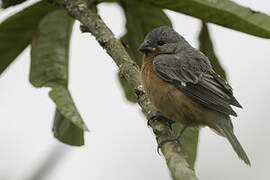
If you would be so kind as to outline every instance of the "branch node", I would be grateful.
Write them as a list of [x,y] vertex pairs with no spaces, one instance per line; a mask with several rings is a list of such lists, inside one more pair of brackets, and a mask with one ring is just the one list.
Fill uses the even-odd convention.
[[141,84],[134,89],[135,94],[139,97],[141,96],[145,93]]
[[83,33],[90,33],[90,31],[88,27],[82,24],[80,26],[80,31]]

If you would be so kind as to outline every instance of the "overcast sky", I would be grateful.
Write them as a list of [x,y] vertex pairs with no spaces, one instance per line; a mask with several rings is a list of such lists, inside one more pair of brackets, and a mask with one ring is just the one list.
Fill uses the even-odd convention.
[[[36,89],[28,81],[30,63],[29,48],[26,49],[0,78],[0,107],[1,121],[0,140],[1,144],[0,153],[0,179],[7,180],[29,179],[49,155],[57,146],[59,151],[57,156],[60,160],[43,180],[69,180],[73,179],[88,180],[103,180],[107,179],[118,180],[170,180],[164,157],[157,155],[155,138],[147,125],[138,105],[129,103],[125,100],[117,79],[117,68],[111,59],[89,34],[81,34],[79,30],[79,23],[76,22],[71,42],[70,69],[70,91],[81,114],[90,129],[90,133],[85,133],[85,146],[77,148],[64,145],[53,138],[51,131],[55,106],[48,96],[49,88]],[[196,165],[196,172],[200,180],[237,180],[241,179],[250,180],[264,180],[269,179],[270,144],[269,140],[270,134],[270,99],[269,72],[270,40],[255,37],[214,25],[210,25],[210,31],[214,41],[217,54],[227,72],[236,97],[245,109],[235,109],[240,116],[233,118],[235,133],[249,156],[252,164],[251,168],[240,161],[227,141],[206,128],[201,131],[198,154]],[[173,23],[175,30],[185,37],[193,46],[198,47],[197,39],[200,23],[197,19],[170,11],[166,11]],[[115,4],[103,4],[98,7],[101,15],[117,37],[121,37],[124,33],[125,22],[122,10]],[[270,2],[261,0],[254,1],[250,0],[238,1],[239,3],[270,14]],[[1,22],[5,16],[0,16]]]

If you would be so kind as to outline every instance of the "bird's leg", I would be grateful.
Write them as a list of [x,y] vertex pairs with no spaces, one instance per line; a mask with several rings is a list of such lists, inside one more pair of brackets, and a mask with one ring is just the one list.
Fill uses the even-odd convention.
[[162,146],[164,144],[167,142],[177,141],[180,145],[181,144],[179,140],[180,138],[181,137],[188,126],[189,125],[185,125],[179,133],[175,136],[171,136],[163,140],[158,143],[158,153],[159,151],[159,150]]
[[165,117],[159,112],[157,114],[150,119],[148,120],[147,125],[150,126],[151,121],[157,121],[161,122],[167,126],[171,129],[172,129],[172,124],[176,122],[174,121],[173,121]]

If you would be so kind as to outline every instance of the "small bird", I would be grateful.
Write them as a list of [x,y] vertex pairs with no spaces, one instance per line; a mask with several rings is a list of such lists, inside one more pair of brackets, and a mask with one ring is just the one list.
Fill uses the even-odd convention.
[[166,26],[161,26],[148,33],[139,48],[144,54],[143,64],[141,70],[141,74],[144,88],[151,101],[161,114],[168,119],[175,122],[182,123],[184,127],[177,136],[167,140],[178,140],[187,127],[208,126],[218,134],[228,139],[239,158],[243,160],[247,165],[251,165],[247,155],[234,134],[233,129],[233,125],[229,115],[237,116],[236,112],[232,109],[231,105],[242,108],[242,107],[233,95],[232,87],[212,69],[209,59],[201,52],[192,47],[185,39],[171,28]]

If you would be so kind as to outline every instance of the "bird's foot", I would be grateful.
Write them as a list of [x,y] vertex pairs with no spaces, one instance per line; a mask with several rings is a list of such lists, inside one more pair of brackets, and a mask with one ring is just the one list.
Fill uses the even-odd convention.
[[[170,136],[166,138],[165,138],[158,143],[158,145],[157,150],[160,155],[159,151],[165,143],[170,142],[176,141],[181,147],[181,144],[180,139],[187,127],[188,126],[184,126],[182,130],[175,136]],[[158,136],[157,138],[159,138]]]
[[160,155],[159,151],[164,144],[168,142],[172,142],[175,141],[179,144],[181,145],[180,138],[179,134],[175,136],[171,136],[164,139],[159,142],[158,145],[157,150]]
[[160,113],[159,112],[149,120],[147,121],[147,125],[150,126],[152,120],[154,123],[154,121],[158,121],[161,122],[166,125],[171,129],[172,129],[172,124],[176,122],[174,121],[173,121],[165,117]]

